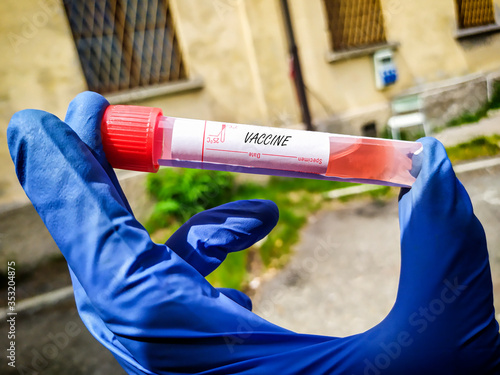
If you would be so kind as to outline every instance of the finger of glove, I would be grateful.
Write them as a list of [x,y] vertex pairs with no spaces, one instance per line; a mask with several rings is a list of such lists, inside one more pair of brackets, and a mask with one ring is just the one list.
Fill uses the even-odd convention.
[[399,206],[400,227],[403,238],[406,233],[416,233],[411,237],[413,241],[402,241],[406,247],[412,247],[412,243],[421,249],[423,243],[435,244],[437,234],[439,240],[443,241],[445,237],[456,237],[456,231],[462,228],[467,228],[473,217],[472,203],[464,187],[456,177],[444,146],[438,141],[433,138],[424,138],[419,141],[423,144],[423,152],[414,156],[414,163],[421,166],[417,178],[410,190],[400,197]]
[[267,200],[246,200],[228,203],[202,212],[194,216],[183,225],[172,235],[165,244],[204,276],[208,275],[224,261],[228,253],[242,250],[249,247],[266,236],[275,226],[279,217],[278,209],[275,203]]
[[[476,340],[479,346],[492,347],[498,336],[498,328],[494,318],[493,297],[487,247],[484,231],[479,221],[474,215],[471,201],[464,187],[456,177],[450,161],[442,144],[431,138],[421,139],[425,150],[417,157],[421,159],[421,169],[413,186],[399,201],[402,258],[400,283],[396,306],[392,313],[393,317],[398,315],[404,323],[413,322],[413,329],[418,328],[422,333],[418,336],[425,347],[431,345],[444,348]],[[429,308],[435,309],[439,305],[439,316],[429,315]]]
[[[411,192],[413,201],[418,200],[426,205],[426,210],[433,209],[436,214],[440,214],[447,215],[450,209],[454,210],[457,199],[468,200],[467,194],[460,189],[456,189],[458,180],[457,180],[450,161],[444,147],[439,141],[434,138],[426,137],[418,141],[423,144],[422,152],[418,153],[413,156],[413,165],[411,173],[417,178],[411,189],[404,192]],[[442,202],[438,205],[432,203]],[[452,191],[453,195],[449,195],[450,191]],[[442,211],[444,207],[447,211]]]
[[103,148],[101,134],[101,124],[104,112],[109,105],[108,101],[102,96],[93,92],[83,92],[75,97],[71,102],[68,108],[65,121],[75,132],[91,151],[96,159],[101,165],[109,177],[120,196],[125,208],[132,212],[128,202],[120,186],[115,173],[113,169],[107,160]]
[[[423,146],[423,152],[415,156],[421,167],[416,180],[411,189],[399,200],[399,215],[401,234],[401,242],[403,261],[408,258],[409,268],[403,267],[407,264],[403,262],[402,277],[420,278],[422,274],[428,273],[429,268],[435,270],[437,264],[445,264],[450,261],[448,257],[456,255],[449,251],[453,244],[457,244],[473,232],[475,239],[480,234],[474,225],[471,231],[470,224],[474,218],[471,202],[464,188],[456,177],[443,145],[433,138],[422,138],[421,142]],[[443,277],[442,272],[433,272],[432,276],[436,280]]]
[[244,293],[238,290],[229,288],[217,288],[218,291],[238,304],[243,307],[250,311],[252,311],[252,302],[250,298]]

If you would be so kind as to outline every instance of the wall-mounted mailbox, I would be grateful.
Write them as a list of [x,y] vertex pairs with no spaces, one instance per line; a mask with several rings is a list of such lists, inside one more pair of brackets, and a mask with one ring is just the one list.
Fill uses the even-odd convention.
[[375,52],[373,58],[374,58],[375,80],[376,88],[380,90],[395,83],[397,80],[398,75],[396,66],[394,62],[393,53],[392,49],[383,49]]

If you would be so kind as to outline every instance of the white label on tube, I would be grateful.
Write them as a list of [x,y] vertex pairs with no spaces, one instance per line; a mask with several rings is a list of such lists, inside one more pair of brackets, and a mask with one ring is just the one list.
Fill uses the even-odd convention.
[[325,173],[328,165],[330,149],[328,134],[324,133],[256,126],[177,118],[175,122],[172,135],[171,152],[172,159],[262,168],[321,174]]

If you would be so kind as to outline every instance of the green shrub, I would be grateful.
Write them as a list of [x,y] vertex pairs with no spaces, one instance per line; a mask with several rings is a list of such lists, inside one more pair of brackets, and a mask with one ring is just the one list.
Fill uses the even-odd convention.
[[228,197],[233,187],[234,179],[234,175],[227,172],[222,172],[191,169],[184,169],[166,168],[161,170],[156,174],[149,174],[146,187],[148,192],[157,202],[154,208],[153,213],[146,225],[149,231],[153,231],[170,226],[177,221],[182,223],[186,221],[195,214],[199,212],[227,202]]
[[500,81],[494,81],[492,87],[492,96],[490,102],[490,108],[493,109],[499,109],[500,107]]

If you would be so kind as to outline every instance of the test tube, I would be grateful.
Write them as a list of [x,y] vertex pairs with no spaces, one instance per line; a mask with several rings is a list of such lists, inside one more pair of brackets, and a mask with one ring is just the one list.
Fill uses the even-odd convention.
[[160,166],[204,169],[280,176],[366,183],[391,186],[410,187],[416,179],[411,173],[413,156],[422,150],[422,143],[333,134],[320,132],[200,120],[163,116],[161,109],[157,108],[127,105],[111,105],[106,110],[103,118],[101,133],[105,153],[110,164],[115,168],[149,172],[157,172]]

